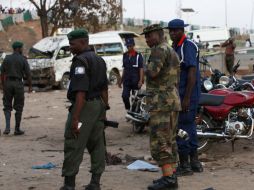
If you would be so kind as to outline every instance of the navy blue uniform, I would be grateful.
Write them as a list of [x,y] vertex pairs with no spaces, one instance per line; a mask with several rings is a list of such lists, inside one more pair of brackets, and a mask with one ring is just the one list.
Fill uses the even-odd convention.
[[178,128],[183,130],[187,132],[190,137],[188,141],[183,140],[179,138],[177,140],[179,154],[189,154],[197,150],[198,146],[198,142],[196,129],[195,118],[197,110],[198,103],[200,95],[200,83],[199,60],[199,51],[197,46],[194,42],[190,40],[184,37],[182,39],[174,48],[180,58],[181,64],[180,68],[181,68],[180,76],[179,93],[182,102],[184,97],[187,85],[188,75],[188,71],[190,67],[196,67],[196,83],[193,88],[190,100],[190,107],[188,112],[180,112],[179,117],[178,124]]
[[138,83],[140,79],[140,69],[144,68],[143,67],[143,58],[141,54],[136,52],[135,53],[130,55],[127,51],[123,56],[123,66],[124,70],[123,83],[123,91],[122,96],[125,106],[126,110],[130,109],[130,101],[129,103],[130,92],[133,90],[138,90]]

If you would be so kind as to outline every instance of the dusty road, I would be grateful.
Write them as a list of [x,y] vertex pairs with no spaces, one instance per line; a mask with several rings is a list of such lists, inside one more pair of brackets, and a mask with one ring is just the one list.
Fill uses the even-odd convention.
[[[25,136],[17,137],[13,135],[13,129],[14,121],[12,116],[12,134],[8,136],[0,136],[0,190],[57,190],[62,184],[61,169],[63,158],[63,134],[65,121],[67,113],[66,91],[52,91],[50,92],[26,94],[26,104],[23,116],[22,126],[26,132]],[[196,174],[190,177],[185,177],[179,178],[180,190],[202,190],[211,187],[217,190],[254,190],[254,140],[246,141],[240,140],[236,142],[235,152],[231,152],[231,144],[227,143],[214,144],[210,151],[203,155],[205,172],[201,174]],[[145,155],[149,155],[148,134],[139,135],[133,134],[130,124],[125,122],[123,105],[121,104],[120,93],[119,89],[111,87],[110,94],[110,103],[112,108],[108,114],[109,119],[120,121],[119,129],[107,129],[107,135],[108,151],[123,158],[127,154],[134,157],[141,157]],[[128,171],[125,164],[107,167],[102,179],[102,190],[144,190],[151,181],[159,176],[159,173],[155,173],[136,171]],[[83,185],[87,184],[90,180],[89,167],[89,158],[86,152],[81,166],[79,175],[77,177],[77,190],[81,190]],[[34,170],[30,168],[34,165],[48,163],[48,162],[56,164],[57,168],[50,170]],[[0,118],[1,118],[0,128],[3,132],[4,126],[4,117],[1,110]],[[2,101],[0,107],[2,109]]]

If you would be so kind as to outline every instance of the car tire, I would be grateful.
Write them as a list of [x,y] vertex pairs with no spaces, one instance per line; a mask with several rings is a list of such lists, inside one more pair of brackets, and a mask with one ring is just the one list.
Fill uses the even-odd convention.
[[67,90],[69,85],[70,79],[69,78],[69,74],[64,74],[61,80],[59,85],[61,90]]
[[109,84],[113,85],[117,85],[120,78],[120,74],[118,70],[111,70],[109,76]]

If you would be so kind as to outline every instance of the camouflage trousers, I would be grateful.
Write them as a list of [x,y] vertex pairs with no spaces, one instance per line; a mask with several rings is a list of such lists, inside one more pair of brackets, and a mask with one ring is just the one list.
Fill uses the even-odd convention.
[[176,137],[176,133],[178,118],[178,112],[151,112],[150,115],[149,127],[150,129],[150,148],[151,154],[154,159],[159,164],[157,165],[162,166],[166,164],[175,164],[177,161],[177,150]]

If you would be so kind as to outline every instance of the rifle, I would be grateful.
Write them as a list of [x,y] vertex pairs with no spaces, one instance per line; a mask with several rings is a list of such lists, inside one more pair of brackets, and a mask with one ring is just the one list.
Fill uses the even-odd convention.
[[114,121],[104,120],[104,122],[105,128],[110,127],[114,128],[118,128],[119,123]]

